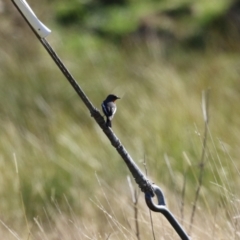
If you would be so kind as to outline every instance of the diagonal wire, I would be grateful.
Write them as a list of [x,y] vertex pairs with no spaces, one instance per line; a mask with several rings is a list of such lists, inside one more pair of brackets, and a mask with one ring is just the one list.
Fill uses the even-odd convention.
[[34,33],[43,46],[47,51],[58,67],[64,75],[88,109],[91,115],[95,120],[103,131],[124,161],[132,174],[136,182],[144,193],[150,193],[154,197],[154,193],[153,189],[152,184],[148,178],[144,174],[136,164],[130,155],[117,137],[114,133],[110,128],[106,127],[104,119],[97,108],[95,108],[84,92],[80,86],[70,73],[61,60],[52,48],[45,38],[41,38],[28,21],[24,15],[13,0],[12,1],[13,3],[27,23]]
[[[74,89],[88,109],[91,115],[95,120],[100,127],[108,138],[113,146],[117,151],[124,161],[131,173],[136,182],[139,186],[141,190],[145,193],[145,199],[148,206],[151,210],[158,212],[162,212],[174,228],[181,238],[189,240],[189,238],[180,225],[171,213],[166,207],[164,197],[160,188],[153,184],[144,174],[136,164],[120,141],[111,129],[106,126],[104,119],[97,108],[95,108],[84,92],[62,62],[45,38],[41,38],[28,21],[15,2],[12,0],[13,3],[27,23],[32,30],[43,46],[47,51],[61,71]],[[158,205],[154,205],[151,198],[156,194],[158,201]]]

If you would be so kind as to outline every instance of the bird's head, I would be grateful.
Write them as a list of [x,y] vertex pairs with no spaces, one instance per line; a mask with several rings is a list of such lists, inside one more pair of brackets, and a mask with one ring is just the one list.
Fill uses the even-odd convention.
[[107,96],[106,101],[110,101],[114,102],[118,99],[119,99],[121,98],[115,95],[111,94]]

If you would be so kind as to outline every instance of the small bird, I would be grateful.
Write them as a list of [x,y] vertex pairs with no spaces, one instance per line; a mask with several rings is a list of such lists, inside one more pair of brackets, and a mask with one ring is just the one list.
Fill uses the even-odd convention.
[[109,95],[108,95],[106,99],[103,102],[101,106],[102,106],[102,108],[103,112],[106,117],[106,126],[108,127],[112,127],[112,126],[111,122],[117,109],[115,102],[118,99],[120,99],[120,97],[118,97],[112,94],[111,94]]

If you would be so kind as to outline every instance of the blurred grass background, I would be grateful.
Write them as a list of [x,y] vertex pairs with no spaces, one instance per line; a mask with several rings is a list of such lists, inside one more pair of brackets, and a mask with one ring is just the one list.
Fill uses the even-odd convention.
[[[180,202],[185,175],[186,185],[184,227],[188,227],[190,213],[197,185],[196,177],[199,171],[204,125],[201,107],[202,91],[210,88],[210,119],[204,180],[193,233],[193,239],[238,239],[238,208],[240,123],[240,93],[239,76],[240,72],[239,41],[240,23],[238,17],[240,6],[239,1],[219,0],[193,2],[172,0],[150,1],[119,0],[55,1],[32,1],[27,1],[38,16],[53,32],[47,39],[56,51],[96,107],[100,109],[100,104],[107,94],[114,93],[122,97],[118,104],[118,111],[113,122],[113,129],[139,166],[144,170],[143,161],[146,160],[150,178],[164,190],[170,208],[176,216],[180,217]],[[1,21],[0,32],[1,51],[0,58],[0,170],[0,190],[1,198],[0,205],[1,235],[8,239],[106,239],[109,235],[113,239],[135,239],[130,189],[126,179],[129,173],[125,165],[91,117],[76,94],[39,43],[10,1],[0,1],[0,16]],[[152,239],[148,211],[140,194],[140,231],[144,239]],[[153,215],[156,232],[167,239],[177,239],[171,227],[167,224],[161,215]],[[21,203],[22,196],[25,212]],[[16,161],[18,166],[18,174],[16,170]]]

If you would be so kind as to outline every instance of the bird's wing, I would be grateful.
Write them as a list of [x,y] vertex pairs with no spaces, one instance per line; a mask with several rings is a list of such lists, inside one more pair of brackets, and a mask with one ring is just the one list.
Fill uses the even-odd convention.
[[111,121],[115,113],[117,108],[115,104],[113,105],[115,106],[111,106],[109,107],[109,111],[111,114],[110,113],[109,118]]
[[110,117],[112,118],[116,111],[116,106],[113,102],[109,102],[107,103],[103,103],[102,106],[104,112],[106,116],[110,118]]
[[102,106],[102,109],[105,115],[108,116],[109,114],[108,108],[107,107],[104,101],[101,106]]

